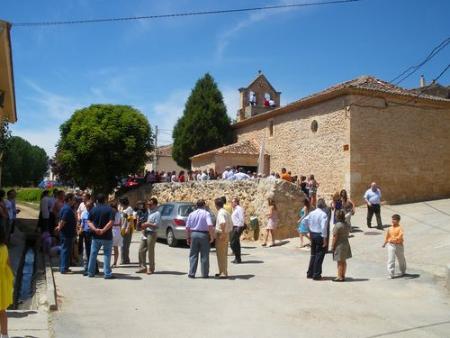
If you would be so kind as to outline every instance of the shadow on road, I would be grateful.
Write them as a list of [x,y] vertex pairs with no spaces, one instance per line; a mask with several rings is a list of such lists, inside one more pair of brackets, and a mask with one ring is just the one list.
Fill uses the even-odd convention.
[[241,264],[261,264],[265,262],[261,260],[260,260],[245,260],[240,263]]
[[159,275],[157,274],[162,275],[174,275],[178,276],[185,275],[188,273],[177,271],[157,271],[152,274],[154,274]]
[[276,246],[282,246],[287,244],[291,242],[287,240],[283,240],[278,242],[277,242],[273,245]]
[[416,279],[420,277],[422,275],[418,274],[412,274],[406,273],[403,275],[394,276],[393,279],[401,278],[408,279]]
[[228,280],[248,280],[256,276],[252,274],[247,274],[245,275],[239,275],[229,276]]
[[7,311],[7,317],[12,318],[23,318],[28,316],[29,315],[37,314],[38,313],[37,311],[30,310],[26,311],[22,311],[18,312],[14,311],[15,312]]
[[116,278],[114,279],[123,280],[141,280],[142,278],[143,277],[131,275],[130,274],[118,273],[114,272],[113,275]]
[[366,282],[370,280],[366,278],[352,278],[346,277],[345,280],[345,282]]
[[363,233],[365,234],[363,235],[367,235],[374,236],[383,234],[381,232],[371,231],[367,231]]

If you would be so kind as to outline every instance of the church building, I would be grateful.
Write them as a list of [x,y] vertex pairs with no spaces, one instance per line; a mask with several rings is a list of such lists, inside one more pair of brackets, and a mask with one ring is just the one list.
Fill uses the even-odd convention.
[[362,196],[372,181],[380,185],[383,195],[383,199],[391,203],[417,201],[450,196],[450,99],[429,94],[422,90],[408,90],[370,76],[364,76],[338,84],[284,106],[280,106],[280,93],[274,88],[263,74],[259,73],[255,80],[247,87],[240,89],[240,108],[237,113],[237,122],[232,125],[236,138],[236,143],[191,157],[193,170],[212,168],[221,173],[226,166],[241,166],[253,171],[259,170],[266,174],[280,171],[284,167],[295,176],[314,174],[320,185],[318,194],[328,199],[336,191],[346,189],[355,202],[362,203]]

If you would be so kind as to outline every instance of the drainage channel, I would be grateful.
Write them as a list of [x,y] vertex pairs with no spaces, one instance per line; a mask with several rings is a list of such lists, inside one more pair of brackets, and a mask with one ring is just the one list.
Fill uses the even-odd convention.
[[18,267],[15,278],[14,287],[14,299],[13,308],[16,310],[35,309],[34,298],[36,291],[36,282],[41,276],[40,272],[43,270],[40,267],[42,264],[39,251],[39,238],[37,234],[26,234],[25,244]]

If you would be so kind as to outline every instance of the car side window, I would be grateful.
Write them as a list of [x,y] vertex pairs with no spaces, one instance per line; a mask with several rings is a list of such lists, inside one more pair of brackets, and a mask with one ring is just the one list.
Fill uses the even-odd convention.
[[161,216],[170,216],[172,213],[174,206],[169,204],[170,205],[165,205],[162,210],[161,212]]

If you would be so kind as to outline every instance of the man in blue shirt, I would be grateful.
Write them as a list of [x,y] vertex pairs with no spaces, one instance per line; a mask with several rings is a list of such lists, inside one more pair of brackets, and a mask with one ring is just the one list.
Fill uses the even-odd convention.
[[[152,197],[147,204],[148,208],[148,217],[146,222],[141,224],[142,232],[142,236],[139,251],[139,262],[142,268],[136,272],[141,273],[153,274],[155,270],[155,247],[157,236],[157,230],[160,225],[161,221],[161,216],[158,210],[158,202],[156,198]],[[148,253],[149,267],[147,270],[146,263],[146,253]]]
[[77,224],[75,212],[73,208],[75,201],[74,194],[69,193],[65,195],[64,201],[64,205],[61,209],[59,215],[60,220],[55,230],[60,233],[60,242],[61,246],[60,261],[60,273],[65,274],[72,271],[69,268],[71,254],[72,252],[72,246],[76,232],[76,226]]
[[376,215],[377,225],[378,229],[382,229],[381,210],[381,191],[375,182],[372,182],[370,188],[365,192],[364,197],[366,203],[368,208],[367,221],[367,226],[372,229],[371,222],[374,214]]
[[[92,239],[92,233],[90,229],[88,224],[90,211],[93,209],[93,204],[90,200],[85,203],[85,210],[82,211],[80,215],[81,229],[83,235],[79,236],[79,240],[84,241],[84,247],[86,256],[86,260],[84,264],[84,275],[87,276],[88,274],[88,266],[91,249]],[[98,273],[98,265],[96,268],[96,273]],[[81,255],[84,254],[82,250]]]
[[187,243],[190,247],[189,259],[190,263],[188,278],[195,278],[195,274],[197,269],[199,253],[201,256],[201,273],[203,278],[208,278],[209,272],[209,262],[210,244],[214,241],[215,233],[215,229],[211,219],[210,213],[205,208],[205,200],[198,200],[196,204],[197,209],[189,214],[186,224],[187,238]]
[[103,194],[98,194],[96,199],[97,201],[97,206],[92,209],[89,215],[88,224],[93,235],[91,252],[88,265],[88,277],[94,277],[95,275],[98,251],[103,247],[104,257],[104,279],[111,279],[115,277],[112,275],[111,266],[112,238],[112,228],[114,220],[114,213],[112,208],[106,204],[106,196]]

